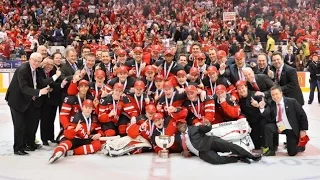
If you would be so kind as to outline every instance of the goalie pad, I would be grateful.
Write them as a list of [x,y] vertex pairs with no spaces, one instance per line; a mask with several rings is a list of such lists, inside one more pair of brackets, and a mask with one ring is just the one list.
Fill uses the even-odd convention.
[[251,132],[251,129],[245,117],[240,119],[236,121],[234,121],[226,122],[212,125],[212,129],[210,132],[206,133],[206,135],[211,136],[216,136],[228,141],[238,140],[241,139]]
[[104,153],[102,154],[108,155],[112,157],[115,156],[119,156],[127,154],[130,155],[132,151],[133,152],[139,149],[146,148],[150,148],[152,147],[149,141],[148,141],[141,136],[139,135],[138,137],[134,139],[128,136],[112,140],[107,141],[103,147],[102,152]]
[[206,133],[206,135],[211,136],[216,136],[229,142],[231,142],[240,146],[250,152],[250,151],[254,149],[254,145],[252,140],[249,134],[251,131],[251,129],[246,119],[247,118],[242,118],[236,121],[234,121],[226,122],[212,125],[212,129],[210,132]]

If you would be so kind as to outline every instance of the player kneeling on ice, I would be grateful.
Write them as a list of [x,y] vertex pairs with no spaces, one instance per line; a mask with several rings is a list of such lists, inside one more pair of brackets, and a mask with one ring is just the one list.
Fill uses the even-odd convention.
[[101,149],[101,143],[99,140],[100,137],[104,135],[99,124],[96,116],[92,115],[94,107],[92,100],[88,100],[88,99],[83,102],[82,107],[82,112],[80,112],[71,117],[69,126],[64,132],[65,139],[64,137],[61,142],[55,149],[53,154],[49,160],[49,163],[53,163],[65,154],[66,155],[81,155],[95,153]]
[[[198,156],[203,160],[209,163],[214,164],[225,164],[238,162],[238,160],[249,164],[251,163],[250,158],[254,161],[258,161],[261,159],[261,155],[254,155],[237,145],[222,139],[216,136],[207,136],[206,133],[211,132],[212,126],[201,125],[197,126],[187,126],[186,120],[178,120],[177,123],[177,127],[181,137],[181,144],[183,148],[182,156],[189,157],[191,156],[190,152]],[[217,152],[231,152],[234,156],[220,156]]]

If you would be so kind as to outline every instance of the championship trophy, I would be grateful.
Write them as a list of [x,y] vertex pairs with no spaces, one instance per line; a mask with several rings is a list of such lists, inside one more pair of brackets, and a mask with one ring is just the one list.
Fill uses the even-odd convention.
[[168,158],[169,156],[169,152],[168,148],[170,148],[173,144],[175,139],[174,136],[162,135],[155,137],[155,141],[158,146],[162,148],[160,151],[160,155],[159,153],[160,158]]

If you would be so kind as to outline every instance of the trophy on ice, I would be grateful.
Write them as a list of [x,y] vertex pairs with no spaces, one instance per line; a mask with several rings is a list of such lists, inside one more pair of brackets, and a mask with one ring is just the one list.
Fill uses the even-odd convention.
[[160,158],[169,158],[169,152],[168,148],[170,148],[173,144],[175,139],[174,136],[162,135],[155,137],[155,141],[158,146],[162,148],[160,151],[160,155],[159,153]]

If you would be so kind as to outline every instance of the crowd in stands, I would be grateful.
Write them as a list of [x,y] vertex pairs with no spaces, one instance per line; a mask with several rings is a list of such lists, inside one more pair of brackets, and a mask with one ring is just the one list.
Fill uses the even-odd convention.
[[[254,58],[261,52],[269,53],[279,51],[286,55],[286,63],[303,71],[309,61],[309,56],[315,51],[320,51],[319,19],[320,14],[319,3],[315,0],[251,0],[247,1],[237,0],[199,0],[195,1],[189,0],[158,0],[154,1],[146,0],[121,0],[117,1],[97,0],[45,0],[40,3],[34,0],[0,0],[0,59],[18,59],[26,60],[29,55],[36,50],[39,45],[51,46],[56,45],[73,45],[80,53],[82,46],[89,44],[94,53],[98,49],[109,48],[115,40],[128,52],[136,46],[142,46],[146,52],[151,44],[161,44],[163,50],[176,46],[178,52],[190,53],[190,46],[196,41],[201,42],[203,51],[207,52],[209,48],[213,46],[220,50],[226,51],[228,56],[233,56],[239,49],[243,49],[249,59]],[[223,12],[237,12],[236,21],[223,21]]]

